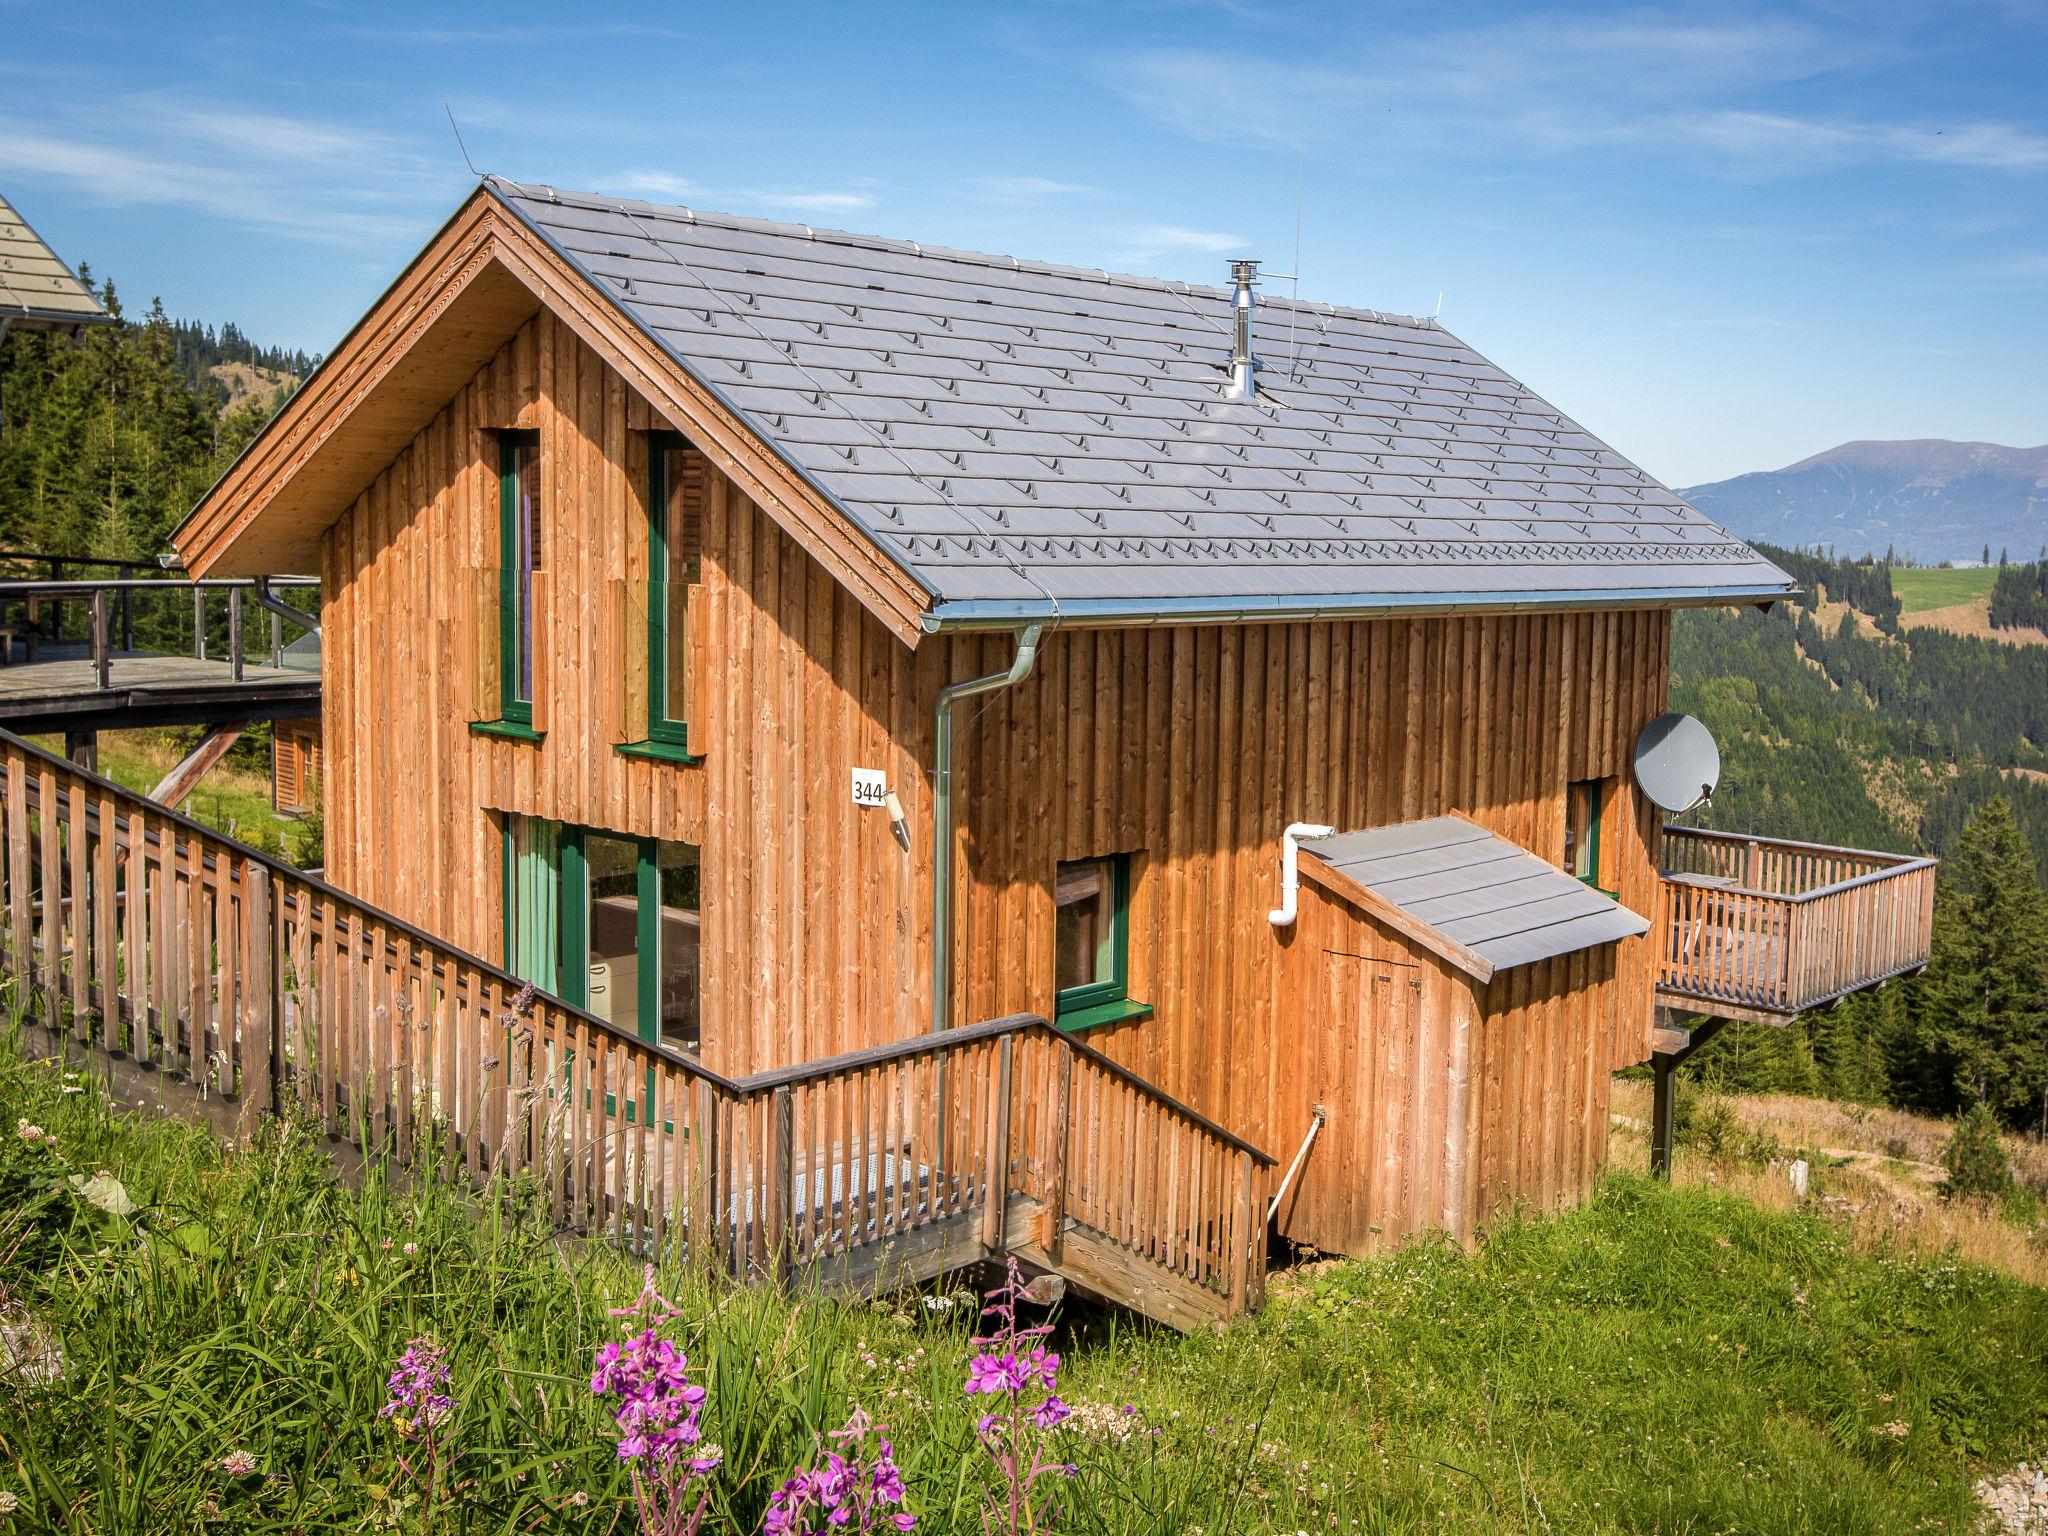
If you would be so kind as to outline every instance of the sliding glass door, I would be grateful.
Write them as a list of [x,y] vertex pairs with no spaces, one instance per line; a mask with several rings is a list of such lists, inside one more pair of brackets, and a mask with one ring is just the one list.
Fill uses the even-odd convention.
[[507,961],[513,972],[647,1041],[694,1053],[700,1048],[699,850],[687,844],[637,838],[521,817],[506,818]]

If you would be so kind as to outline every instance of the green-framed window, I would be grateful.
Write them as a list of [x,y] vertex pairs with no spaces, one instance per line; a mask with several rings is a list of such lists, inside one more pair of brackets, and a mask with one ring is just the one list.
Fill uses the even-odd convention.
[[691,685],[688,609],[690,589],[701,580],[703,509],[708,468],[704,455],[685,438],[673,432],[648,433],[647,519],[649,580],[646,591],[647,705],[644,740],[625,744],[626,751],[667,758],[689,758],[688,716]]
[[1062,1029],[1077,1030],[1146,1016],[1151,1008],[1129,998],[1129,957],[1131,861],[1127,854],[1058,863],[1054,880],[1055,1021]]
[[511,815],[504,825],[506,945],[507,967],[520,976],[650,1042],[693,1053],[700,1048],[699,850],[687,844],[627,836]]
[[499,662],[500,722],[532,731],[536,660],[535,633],[535,578],[543,567],[543,550],[539,433],[530,431],[506,431],[498,434],[500,543],[499,554]]
[[1606,785],[1600,780],[1571,781],[1567,786],[1564,849],[1564,866],[1567,872],[1593,888],[1600,889],[1601,855],[1601,827]]

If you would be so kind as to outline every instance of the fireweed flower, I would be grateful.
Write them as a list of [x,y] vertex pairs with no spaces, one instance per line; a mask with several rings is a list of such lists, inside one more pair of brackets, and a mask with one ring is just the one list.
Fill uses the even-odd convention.
[[[678,1309],[655,1290],[653,1267],[644,1270],[642,1293],[631,1308],[613,1309],[614,1316],[638,1319],[641,1329],[623,1342],[607,1343],[596,1352],[589,1386],[594,1396],[614,1400],[613,1417],[618,1433],[617,1456],[629,1464],[643,1530],[655,1536],[694,1536],[707,1512],[710,1496],[709,1475],[723,1463],[723,1450],[701,1439],[706,1390],[688,1380],[688,1357],[657,1330],[678,1315]],[[693,1504],[686,1495],[701,1482]]]
[[1052,1329],[1047,1325],[1019,1328],[1017,1318],[1018,1303],[1030,1299],[1014,1258],[1010,1261],[1005,1282],[990,1292],[982,1314],[988,1331],[976,1340],[963,1390],[969,1398],[988,1397],[1000,1400],[977,1422],[977,1437],[994,1462],[995,1477],[986,1487],[985,1527],[1006,1536],[1050,1527],[1058,1513],[1051,1491],[1039,1492],[1037,1486],[1049,1473],[1071,1478],[1076,1468],[1044,1454],[1044,1435],[1065,1421],[1072,1411],[1057,1394],[1060,1357],[1042,1344]]
[[772,1496],[764,1524],[764,1536],[862,1536],[881,1531],[911,1532],[917,1520],[905,1507],[907,1492],[885,1426],[875,1424],[863,1410],[856,1409],[844,1427],[828,1436],[836,1448],[826,1452],[821,1442],[822,1464],[793,1474]]
[[425,1338],[416,1338],[408,1345],[387,1382],[388,1401],[379,1412],[379,1417],[392,1420],[401,1435],[411,1438],[430,1436],[455,1407],[454,1400],[446,1392],[450,1377],[445,1362],[445,1350]]

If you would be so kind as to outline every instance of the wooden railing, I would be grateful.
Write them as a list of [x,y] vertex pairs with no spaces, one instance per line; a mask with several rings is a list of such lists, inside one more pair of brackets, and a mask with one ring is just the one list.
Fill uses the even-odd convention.
[[1007,1251],[1082,1272],[1082,1282],[1184,1323],[1255,1304],[1264,1274],[1263,1187],[1272,1159],[1036,1016],[1015,1016],[736,1080],[625,1032],[324,883],[0,731],[0,952],[14,1005],[77,1045],[153,1067],[259,1112],[299,1111],[368,1155],[449,1159],[473,1174],[533,1178],[558,1224],[647,1251],[678,1249],[756,1276],[813,1272],[823,1284],[872,1290]]
[[1763,1014],[1789,1016],[1927,964],[1937,864],[1933,859],[1759,838],[1685,827],[1666,827],[1656,922],[1660,990],[1687,999]]

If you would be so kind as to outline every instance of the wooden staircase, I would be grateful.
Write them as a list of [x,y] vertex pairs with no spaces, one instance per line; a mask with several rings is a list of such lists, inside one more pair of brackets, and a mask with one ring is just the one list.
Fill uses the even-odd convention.
[[1035,1015],[1005,1018],[743,1078],[728,1078],[532,988],[497,967],[12,735],[0,731],[0,966],[16,1009],[78,1049],[151,1067],[259,1113],[301,1113],[368,1156],[449,1160],[472,1175],[535,1178],[558,1224],[645,1253],[675,1253],[783,1284],[871,1294],[1007,1254],[1177,1328],[1220,1320],[1257,1305],[1263,1289],[1269,1156]]

